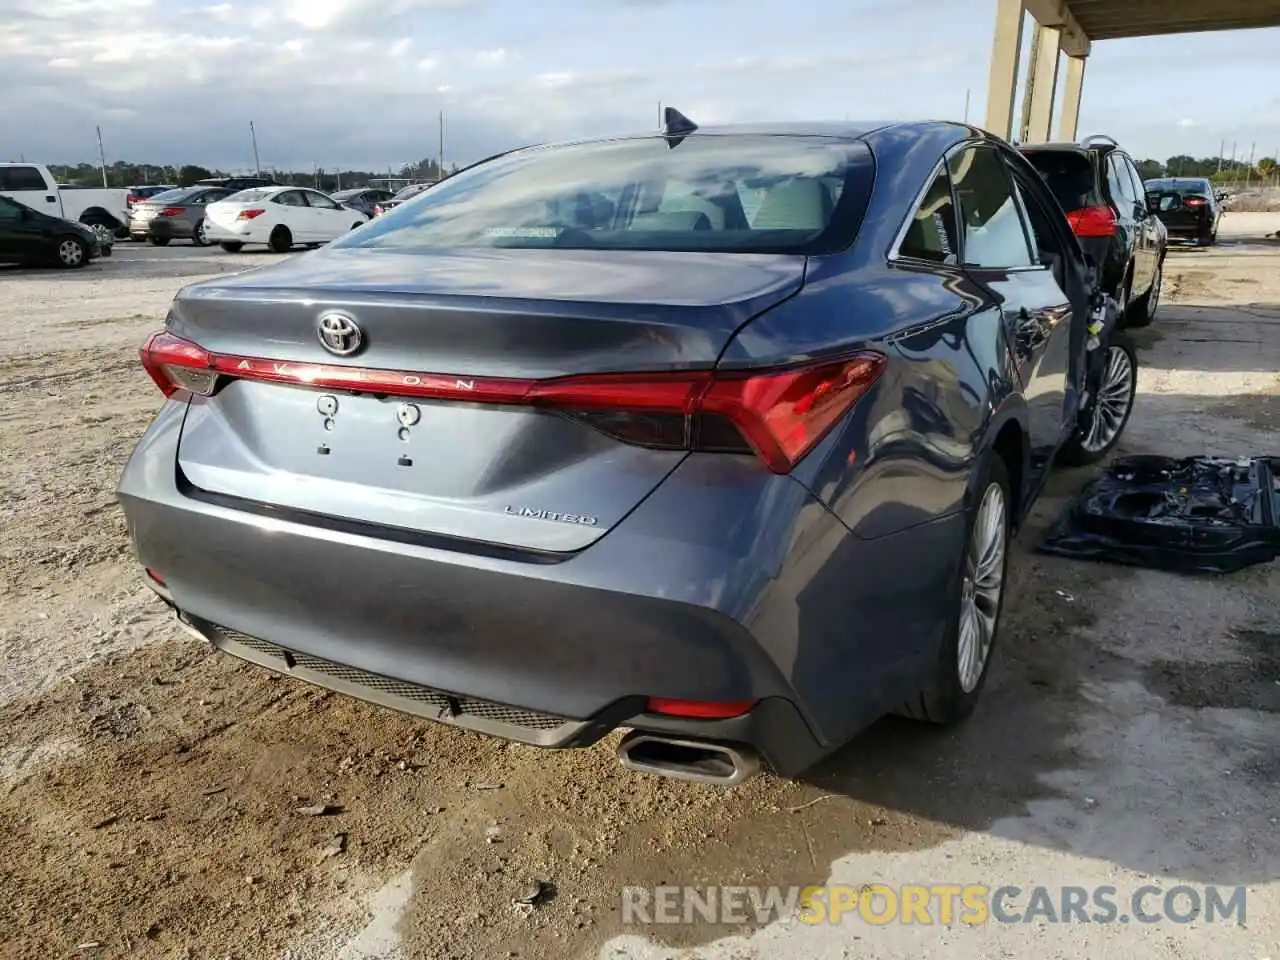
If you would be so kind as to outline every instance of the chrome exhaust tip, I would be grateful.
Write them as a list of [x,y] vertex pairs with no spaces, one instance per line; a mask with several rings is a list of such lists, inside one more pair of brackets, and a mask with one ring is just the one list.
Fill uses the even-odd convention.
[[629,770],[693,782],[726,786],[740,785],[760,771],[759,756],[750,750],[707,741],[673,738],[633,730],[618,746],[618,756],[622,765]]

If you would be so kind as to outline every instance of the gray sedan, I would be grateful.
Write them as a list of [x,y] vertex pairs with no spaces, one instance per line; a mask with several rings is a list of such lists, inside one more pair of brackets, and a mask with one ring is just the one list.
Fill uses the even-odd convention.
[[210,245],[204,234],[204,212],[207,205],[232,196],[236,191],[226,188],[194,186],[167,191],[135,204],[131,210],[129,224],[130,238],[136,241],[149,240],[153,245],[164,246],[174,239],[187,239],[197,246]]

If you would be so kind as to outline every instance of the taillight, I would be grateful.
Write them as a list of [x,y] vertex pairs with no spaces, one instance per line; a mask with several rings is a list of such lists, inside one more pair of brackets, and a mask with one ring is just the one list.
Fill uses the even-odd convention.
[[1184,204],[1189,208],[1195,209],[1204,206],[1206,202],[1205,198],[1197,196],[1189,196],[1184,199]]
[[671,373],[599,374],[536,380],[473,377],[316,364],[297,364],[259,358],[211,354],[195,344],[162,330],[151,337],[141,350],[143,365],[167,397],[181,390],[206,396],[213,392],[218,376],[446,401],[541,407],[580,421],[620,441],[655,448],[757,454],[772,472],[786,473],[818,443],[880,377],[886,362],[884,355],[870,352],[771,370],[703,370]]
[[158,215],[162,217],[174,217],[183,215],[185,211],[183,207],[166,207],[160,211]]
[[1115,236],[1118,221],[1114,211],[1109,205],[1095,205],[1067,212],[1067,219],[1076,237],[1092,238]]
[[266,212],[265,209],[258,208],[241,210],[236,217],[237,220],[247,221],[252,220]]
[[126,203],[128,208],[144,199],[143,197],[136,195],[129,195],[126,199]]
[[152,335],[140,350],[142,365],[167,398],[183,390],[202,395],[211,394],[216,383],[217,373],[212,369],[213,357],[198,345],[162,330]]

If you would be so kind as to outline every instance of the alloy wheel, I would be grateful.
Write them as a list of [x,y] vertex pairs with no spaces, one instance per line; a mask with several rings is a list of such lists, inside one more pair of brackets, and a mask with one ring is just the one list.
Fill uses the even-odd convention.
[[1159,305],[1161,295],[1163,276],[1163,268],[1161,264],[1157,269],[1148,297],[1147,313],[1149,317],[1154,315]]
[[84,259],[84,247],[78,240],[66,239],[59,245],[58,254],[62,263],[69,267],[78,266]]
[[983,675],[994,638],[1003,586],[1007,535],[1007,521],[1004,490],[998,483],[991,483],[984,492],[973,527],[965,560],[958,639],[957,665],[960,685],[964,693],[970,693],[977,687]]
[[1094,403],[1088,431],[1080,445],[1090,453],[1105,449],[1115,438],[1124,425],[1133,400],[1134,384],[1134,370],[1128,353],[1120,346],[1113,344],[1109,348],[1105,367]]

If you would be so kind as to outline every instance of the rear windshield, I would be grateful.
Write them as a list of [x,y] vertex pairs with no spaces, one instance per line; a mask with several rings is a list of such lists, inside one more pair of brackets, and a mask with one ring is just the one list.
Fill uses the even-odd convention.
[[330,194],[330,198],[340,202],[357,196],[364,192],[363,188],[359,189],[350,189]]
[[1064,210],[1069,212],[1094,204],[1095,187],[1092,163],[1086,155],[1072,151],[1035,150],[1024,154],[1041,175]]
[[391,198],[398,201],[404,201],[420,193],[427,188],[431,184],[415,184],[402,188]]
[[162,203],[176,203],[182,201],[199,192],[203,192],[204,188],[176,188],[153,194],[147,197],[149,202]]
[[595,142],[521,151],[491,160],[442,181],[413,202],[399,206],[361,231],[335,242],[336,246],[383,248],[477,247],[815,253],[840,248],[851,242],[870,193],[875,167],[869,150],[864,144],[818,137],[693,135],[671,146],[661,137]]
[[1145,182],[1145,190],[1150,193],[1175,193],[1179,195],[1197,195],[1208,196],[1211,191],[1211,184],[1205,180],[1154,179]]
[[275,188],[252,188],[239,191],[224,199],[233,200],[240,202],[256,202],[265,200],[275,192]]

